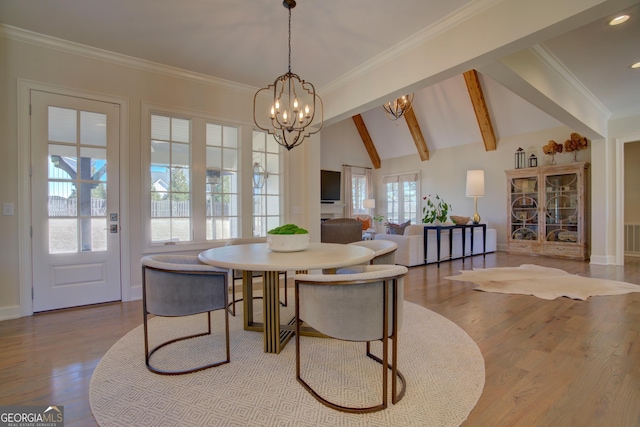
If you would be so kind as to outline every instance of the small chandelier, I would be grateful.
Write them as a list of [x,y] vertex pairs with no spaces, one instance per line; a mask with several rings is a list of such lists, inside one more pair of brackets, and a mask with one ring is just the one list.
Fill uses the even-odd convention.
[[386,103],[382,106],[386,114],[388,119],[392,120],[396,120],[403,116],[405,112],[411,108],[414,95],[410,93],[409,95],[405,95],[395,100]]
[[[291,9],[296,6],[295,0],[283,0],[283,6],[289,10],[288,66],[288,72],[276,78],[273,84],[259,90],[255,93],[253,113],[255,124],[261,129],[273,135],[277,143],[290,150],[301,143],[306,137],[319,132],[323,124],[323,106],[321,98],[316,94],[313,84],[303,80],[297,75],[291,72]],[[270,125],[262,125],[257,121],[256,112],[262,109],[258,107],[258,99],[262,91],[273,91],[273,100],[270,111]],[[313,122],[318,112],[319,121]]]

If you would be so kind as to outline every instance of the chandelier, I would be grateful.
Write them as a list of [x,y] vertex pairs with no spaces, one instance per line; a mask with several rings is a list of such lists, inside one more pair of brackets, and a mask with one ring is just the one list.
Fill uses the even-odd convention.
[[388,119],[392,120],[396,120],[400,118],[407,111],[412,107],[412,103],[414,95],[410,94],[411,95],[405,95],[399,98],[392,101],[386,103],[382,106],[386,114]]
[[[295,0],[283,0],[283,6],[289,10],[288,27],[288,72],[276,78],[273,84],[259,90],[254,97],[253,115],[255,124],[261,129],[273,135],[277,143],[290,150],[301,143],[306,137],[316,133],[322,128],[323,120],[323,106],[321,98],[316,94],[313,84],[305,81],[291,71],[291,9],[296,6]],[[262,91],[272,92],[273,98],[270,108],[270,114],[269,125],[265,122],[261,125],[256,116],[256,111],[264,111],[259,105]],[[315,120],[317,112],[319,120]],[[265,114],[269,109],[265,108]]]

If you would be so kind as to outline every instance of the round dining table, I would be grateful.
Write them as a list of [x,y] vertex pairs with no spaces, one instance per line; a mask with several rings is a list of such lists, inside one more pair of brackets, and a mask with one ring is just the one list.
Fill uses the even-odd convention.
[[[374,257],[374,250],[356,245],[325,243],[310,243],[307,249],[294,252],[278,252],[268,249],[265,242],[252,244],[224,246],[202,251],[198,257],[201,262],[218,267],[243,271],[243,291],[244,325],[245,330],[262,331],[264,336],[264,352],[269,353],[279,353],[293,335],[293,320],[286,325],[280,325],[279,282],[279,273],[287,271],[304,272],[317,269],[330,270],[348,266],[366,263]],[[263,324],[253,321],[253,272],[263,272]]]

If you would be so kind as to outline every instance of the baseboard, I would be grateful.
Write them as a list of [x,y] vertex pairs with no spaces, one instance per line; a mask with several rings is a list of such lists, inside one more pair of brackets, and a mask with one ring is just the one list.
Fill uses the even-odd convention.
[[590,264],[599,265],[614,265],[616,264],[615,260],[615,256],[603,256],[591,255],[590,260]]
[[20,308],[19,304],[14,306],[0,307],[0,321],[18,318],[21,317],[20,312]]
[[129,301],[134,301],[143,299],[142,298],[142,284],[138,285],[131,286],[130,291],[130,297]]

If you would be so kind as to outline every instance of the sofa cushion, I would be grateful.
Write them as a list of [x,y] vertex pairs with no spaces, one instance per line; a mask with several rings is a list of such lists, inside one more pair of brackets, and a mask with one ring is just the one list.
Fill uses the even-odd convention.
[[404,233],[405,236],[416,235],[421,235],[422,237],[424,230],[424,224],[419,224],[414,225],[410,225],[405,228]]
[[388,229],[387,227],[388,234],[401,235],[403,235],[405,231],[405,228],[409,226],[411,222],[410,220],[406,222],[401,224],[388,223],[387,225]]

